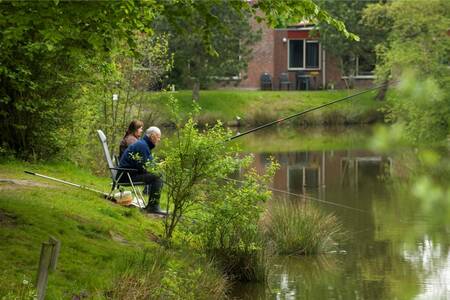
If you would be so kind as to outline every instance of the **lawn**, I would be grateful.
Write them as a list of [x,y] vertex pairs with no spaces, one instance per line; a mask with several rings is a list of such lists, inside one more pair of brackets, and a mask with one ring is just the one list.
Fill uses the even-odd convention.
[[[259,91],[237,90],[201,90],[199,104],[202,109],[198,118],[200,123],[211,123],[218,119],[225,123],[234,121],[237,117],[241,118],[241,122],[246,125],[260,124],[271,120],[275,120],[285,116],[354,94],[361,91],[355,90],[311,91]],[[368,117],[377,113],[377,109],[381,107],[381,103],[373,99],[377,91],[372,91],[309,114],[303,118],[304,122],[311,123],[334,123],[339,124],[346,123],[366,123],[372,120]],[[179,91],[169,93],[178,100],[181,112],[185,115],[192,110],[191,91]],[[163,108],[167,102],[169,94],[149,93],[146,103],[147,107]]]

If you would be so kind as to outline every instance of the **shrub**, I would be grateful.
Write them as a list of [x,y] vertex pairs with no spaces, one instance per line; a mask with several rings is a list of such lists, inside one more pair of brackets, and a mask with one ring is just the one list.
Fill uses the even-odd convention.
[[258,175],[254,169],[248,168],[252,160],[250,156],[240,162],[241,171],[244,172],[243,181],[230,180],[225,183],[210,185],[206,195],[211,199],[202,210],[201,218],[192,228],[196,236],[196,240],[207,254],[214,259],[226,274],[235,280],[246,281],[264,281],[267,277],[268,269],[267,269],[270,253],[266,251],[258,225],[263,209],[263,205],[271,196],[268,185],[278,165],[273,162],[269,166],[265,175]]
[[279,254],[289,254],[304,255],[315,254],[330,250],[333,246],[336,238],[342,236],[342,226],[334,215],[330,214],[325,214],[315,207],[297,202],[280,201],[271,204],[265,213],[262,222],[263,231],[268,241],[268,244],[272,244]]

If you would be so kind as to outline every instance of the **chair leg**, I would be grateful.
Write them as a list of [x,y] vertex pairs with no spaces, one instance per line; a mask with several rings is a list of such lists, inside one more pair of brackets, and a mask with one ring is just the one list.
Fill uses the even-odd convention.
[[138,190],[136,189],[131,178],[131,177],[127,171],[127,175],[132,188],[134,193],[136,196],[138,201],[138,205],[141,206],[141,200],[142,202],[143,207],[145,207],[145,204],[142,193]]

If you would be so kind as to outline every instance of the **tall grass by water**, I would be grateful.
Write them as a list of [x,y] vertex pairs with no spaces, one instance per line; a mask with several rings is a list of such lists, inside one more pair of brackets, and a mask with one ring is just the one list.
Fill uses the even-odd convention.
[[262,222],[262,227],[269,244],[273,246],[277,253],[291,255],[308,255],[322,253],[331,250],[337,241],[342,235],[342,226],[334,215],[324,213],[315,207],[301,202],[279,200],[278,202],[272,203],[265,213]]
[[225,299],[228,286],[226,278],[215,271],[213,264],[204,261],[187,264],[185,260],[173,261],[173,253],[169,253],[161,248],[151,254],[145,250],[128,257],[117,268],[117,273],[113,281],[112,288],[107,294],[107,299],[121,300],[124,299]]

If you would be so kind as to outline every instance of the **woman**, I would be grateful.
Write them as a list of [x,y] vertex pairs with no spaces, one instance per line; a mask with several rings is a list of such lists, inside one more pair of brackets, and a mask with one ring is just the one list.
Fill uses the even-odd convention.
[[119,151],[119,159],[121,158],[124,152],[127,148],[129,146],[134,143],[138,141],[138,140],[141,136],[143,131],[143,122],[138,120],[133,120],[129,125],[129,126],[120,144]]

